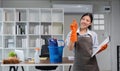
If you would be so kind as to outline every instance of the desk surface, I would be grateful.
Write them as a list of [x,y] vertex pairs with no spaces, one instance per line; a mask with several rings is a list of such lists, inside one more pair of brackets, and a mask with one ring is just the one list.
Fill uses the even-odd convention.
[[1,66],[49,66],[47,65],[52,66],[57,66],[55,65],[62,66],[73,65],[73,60],[69,60],[68,57],[63,57],[62,63],[50,63],[49,59],[45,60],[41,60],[39,64],[35,64],[34,62],[27,62],[29,61],[22,62],[18,64],[1,64]]

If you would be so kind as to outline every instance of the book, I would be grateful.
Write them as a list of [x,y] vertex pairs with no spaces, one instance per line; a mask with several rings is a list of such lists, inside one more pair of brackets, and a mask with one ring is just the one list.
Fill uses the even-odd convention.
[[[108,36],[98,47],[93,53],[91,57],[92,57],[98,53],[103,47],[102,46],[109,43],[110,41],[110,36]],[[103,51],[103,50],[102,49],[102,51]]]

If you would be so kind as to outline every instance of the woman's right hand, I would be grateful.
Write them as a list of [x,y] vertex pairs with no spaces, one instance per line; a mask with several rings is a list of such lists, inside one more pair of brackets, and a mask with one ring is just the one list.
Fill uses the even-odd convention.
[[68,46],[69,50],[73,50],[74,46],[75,43],[70,41]]
[[78,25],[75,19],[74,19],[70,26],[71,32],[70,41],[72,42],[76,42],[77,40],[77,33]]

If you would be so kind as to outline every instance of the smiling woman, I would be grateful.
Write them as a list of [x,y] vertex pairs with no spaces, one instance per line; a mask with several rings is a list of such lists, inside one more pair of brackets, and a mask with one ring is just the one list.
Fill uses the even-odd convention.
[[80,29],[87,29],[88,27],[89,31],[91,29],[91,25],[93,20],[92,14],[87,13],[83,15],[80,20],[81,20],[80,23]]
[[[80,22],[80,27],[78,28],[76,27],[77,23],[77,22],[72,21],[74,22],[70,25],[70,29],[72,25],[72,27],[73,29],[72,28],[70,33],[69,33],[66,40],[68,48],[71,50],[74,49],[75,56],[73,68],[73,71],[99,71],[98,65],[97,63],[96,56],[91,57],[92,54],[94,49],[96,49],[98,46],[97,34],[94,32],[89,29],[91,29],[91,25],[93,20],[93,17],[91,13],[86,13],[81,17]],[[72,39],[75,37],[77,37],[77,39]],[[75,29],[77,29],[75,31],[74,28]]]

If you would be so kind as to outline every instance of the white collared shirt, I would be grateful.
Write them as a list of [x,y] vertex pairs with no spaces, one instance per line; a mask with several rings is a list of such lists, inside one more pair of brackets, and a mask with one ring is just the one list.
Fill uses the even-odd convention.
[[[98,38],[97,38],[97,34],[94,31],[91,31],[91,30],[87,29],[87,32],[85,34],[80,34],[80,31],[78,27],[77,32],[80,36],[84,36],[84,37],[91,37],[89,35],[91,35],[92,36],[92,43],[93,43],[93,52],[98,47]],[[67,35],[65,43],[66,43],[66,46],[68,46],[69,42],[70,42],[70,35],[71,35],[71,31],[68,33],[68,35]],[[90,34],[88,35],[88,34]]]

